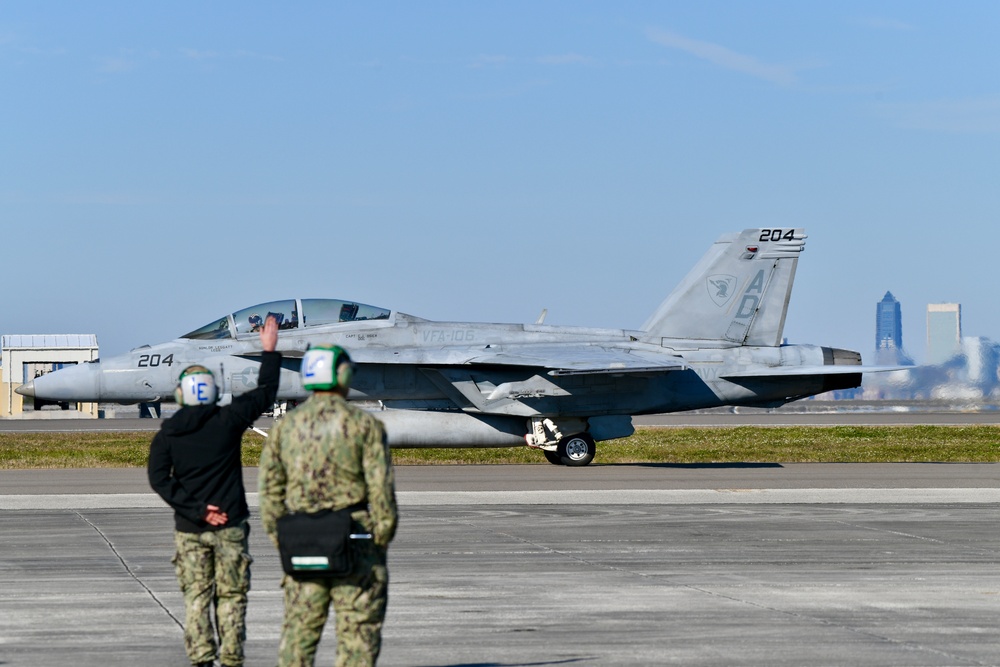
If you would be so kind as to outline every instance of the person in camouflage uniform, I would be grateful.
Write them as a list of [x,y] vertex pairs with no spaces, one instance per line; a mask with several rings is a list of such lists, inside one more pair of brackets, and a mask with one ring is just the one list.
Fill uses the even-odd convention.
[[[252,559],[248,550],[249,514],[242,477],[241,450],[243,432],[267,409],[273,406],[279,384],[281,356],[276,350],[278,323],[270,316],[260,333],[262,358],[257,388],[236,398],[226,407],[217,406],[218,393],[213,374],[204,366],[190,366],[181,373],[176,397],[181,409],[163,424],[151,443],[147,474],[152,488],[174,509],[176,554],[172,560],[185,602],[184,642],[187,655],[194,666],[214,665],[217,651],[223,665],[236,666],[244,664],[245,619]],[[218,647],[211,614],[214,607],[219,640]]]
[[260,459],[259,480],[260,511],[264,529],[277,546],[277,519],[289,512],[315,512],[325,509],[339,510],[359,504],[368,506],[351,513],[359,532],[371,533],[372,540],[353,540],[354,570],[349,576],[300,580],[287,575],[283,579],[285,613],[279,649],[280,667],[312,666],[331,603],[336,617],[337,666],[374,666],[381,648],[381,633],[388,597],[387,548],[396,531],[397,521],[393,467],[382,424],[377,419],[346,401],[353,367],[346,352],[337,346],[315,346],[306,352],[302,362],[302,377],[305,388],[314,392],[307,401],[286,415],[267,437]]

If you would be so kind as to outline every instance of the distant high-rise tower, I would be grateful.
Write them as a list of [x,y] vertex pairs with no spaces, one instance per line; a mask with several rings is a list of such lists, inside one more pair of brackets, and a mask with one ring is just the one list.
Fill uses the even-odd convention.
[[888,290],[882,300],[877,304],[876,317],[876,363],[880,365],[908,365],[912,362],[903,350],[901,308],[899,301]]
[[901,308],[900,304],[888,290],[882,300],[877,304],[876,321],[876,350],[889,349],[902,349],[902,335]]
[[927,364],[940,364],[946,362],[960,352],[961,346],[961,305],[954,303],[927,304]]

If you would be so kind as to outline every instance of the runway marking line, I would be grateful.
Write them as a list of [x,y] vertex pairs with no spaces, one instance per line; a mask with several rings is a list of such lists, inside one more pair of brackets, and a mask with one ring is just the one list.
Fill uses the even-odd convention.
[[[810,489],[697,489],[675,490],[658,489],[596,490],[454,491],[406,491],[396,493],[400,506],[509,505],[564,505],[568,504],[625,505],[748,504],[978,504],[1000,503],[1000,488],[814,488]],[[164,508],[166,504],[154,493],[124,494],[0,494],[0,510]],[[252,507],[259,506],[258,493],[247,493],[247,502]]]

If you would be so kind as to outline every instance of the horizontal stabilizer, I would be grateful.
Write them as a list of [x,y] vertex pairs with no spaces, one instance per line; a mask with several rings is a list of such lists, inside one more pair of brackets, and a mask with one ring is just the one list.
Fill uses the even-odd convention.
[[765,367],[725,373],[719,376],[723,379],[729,380],[741,378],[794,377],[885,372],[913,369],[913,366],[870,366],[848,365],[824,365],[814,366],[789,366]]

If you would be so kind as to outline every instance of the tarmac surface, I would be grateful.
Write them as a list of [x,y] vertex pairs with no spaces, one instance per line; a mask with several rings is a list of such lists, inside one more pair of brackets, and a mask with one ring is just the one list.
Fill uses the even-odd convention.
[[[495,667],[563,665],[1000,665],[1000,535],[997,512],[1000,501],[1000,464],[797,464],[793,465],[594,465],[581,469],[552,466],[401,466],[396,469],[402,520],[390,553],[390,603],[380,665]],[[183,604],[169,560],[173,552],[171,511],[150,493],[142,470],[0,470],[0,666],[186,665],[181,628]],[[250,549],[255,559],[248,617],[247,665],[274,665],[282,613],[279,562],[253,511]],[[332,629],[321,645],[317,665],[334,664]],[[256,469],[245,470],[249,490],[256,489]]]

